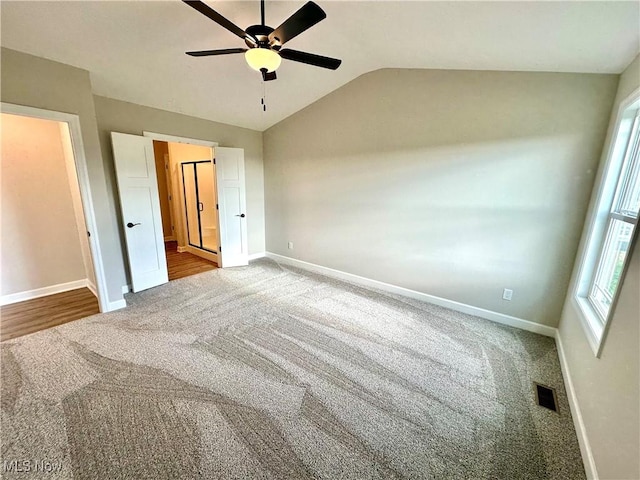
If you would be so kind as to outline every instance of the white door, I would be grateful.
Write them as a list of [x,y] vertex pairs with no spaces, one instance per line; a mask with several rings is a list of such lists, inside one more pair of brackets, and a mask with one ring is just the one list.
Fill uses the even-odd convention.
[[138,292],[168,282],[168,275],[162,228],[162,224],[152,139],[145,137],[112,132],[112,142],[124,229],[133,291]]
[[216,177],[219,211],[220,241],[219,259],[223,268],[237,266],[248,265],[248,251],[246,205],[245,175],[244,168],[244,149],[216,147],[214,148]]

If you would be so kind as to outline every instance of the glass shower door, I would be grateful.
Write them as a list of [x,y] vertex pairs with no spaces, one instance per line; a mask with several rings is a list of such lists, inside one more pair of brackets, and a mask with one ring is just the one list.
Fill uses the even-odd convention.
[[211,161],[206,163],[200,163],[196,164],[196,173],[200,206],[200,218],[201,248],[211,251],[216,251],[218,244],[217,219],[216,200],[214,180],[214,167]]
[[187,226],[188,242],[190,246],[212,252],[217,253],[218,238],[217,225],[217,217],[215,187],[215,176],[213,163],[209,160],[182,163],[182,172]]

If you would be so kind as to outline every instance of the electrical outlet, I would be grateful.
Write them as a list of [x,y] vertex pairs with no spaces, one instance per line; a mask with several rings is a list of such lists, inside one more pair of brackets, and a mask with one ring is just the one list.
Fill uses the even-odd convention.
[[502,295],[503,300],[512,301],[513,291],[514,290],[505,288],[503,292],[503,297]]
[[289,241],[288,244],[288,249],[293,249],[294,247],[293,242]]

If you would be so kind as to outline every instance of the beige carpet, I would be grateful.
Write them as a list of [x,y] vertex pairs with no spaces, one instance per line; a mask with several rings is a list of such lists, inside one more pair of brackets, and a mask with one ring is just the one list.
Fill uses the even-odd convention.
[[[261,260],[248,267],[207,272],[127,297],[130,307],[2,343],[2,478],[149,479],[227,478],[242,479],[373,479],[377,478],[486,479],[582,479],[584,475],[553,340],[405,298],[375,292]],[[533,380],[558,388],[560,410],[557,414],[534,404]],[[31,461],[31,473],[16,473],[16,464]],[[32,472],[38,463],[55,467],[54,473]]]

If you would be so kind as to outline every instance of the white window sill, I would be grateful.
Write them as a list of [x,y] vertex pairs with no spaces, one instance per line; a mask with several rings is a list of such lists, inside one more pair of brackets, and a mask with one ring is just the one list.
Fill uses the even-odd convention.
[[588,341],[595,356],[599,358],[601,344],[603,339],[604,327],[599,317],[594,308],[586,297],[574,295],[573,300],[574,305],[579,318],[586,335]]

